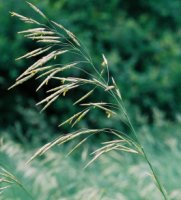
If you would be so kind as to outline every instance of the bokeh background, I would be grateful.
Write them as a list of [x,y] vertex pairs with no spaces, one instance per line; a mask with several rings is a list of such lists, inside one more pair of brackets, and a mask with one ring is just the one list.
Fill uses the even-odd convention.
[[[180,143],[181,117],[181,6],[181,0],[126,0],[112,0],[108,1],[100,0],[86,0],[82,1],[72,0],[46,0],[42,1],[32,0],[31,2],[41,9],[50,18],[62,24],[76,34],[88,49],[94,61],[98,66],[102,61],[101,53],[105,54],[108,60],[110,68],[110,73],[116,80],[120,88],[128,112],[152,162],[172,200],[181,200],[181,147]],[[6,1],[0,0],[0,136],[3,140],[0,151],[0,164],[4,166],[17,176],[27,187],[34,199],[50,200],[61,199],[93,199],[138,200],[161,199],[151,179],[146,173],[148,169],[143,160],[135,156],[118,154],[114,152],[104,156],[87,170],[83,170],[83,166],[89,158],[89,149],[93,149],[105,136],[95,138],[68,158],[64,156],[72,144],[68,144],[51,151],[43,158],[35,161],[29,167],[23,168],[24,164],[34,150],[64,132],[69,131],[69,127],[57,128],[57,124],[76,111],[71,105],[72,101],[70,95],[65,100],[57,102],[43,113],[39,114],[40,108],[34,106],[45,95],[43,90],[38,93],[34,93],[38,83],[32,80],[8,92],[7,89],[21,72],[31,63],[27,60],[15,61],[16,58],[33,49],[34,44],[16,33],[27,28],[18,20],[11,17],[8,11],[14,11],[26,16],[33,16],[33,13],[24,0],[10,0]],[[116,128],[123,128],[119,121],[110,122],[105,118],[104,113],[100,112],[95,115],[90,115],[86,120],[82,120],[79,126],[92,128],[108,125],[113,122]],[[20,188],[14,186],[3,194],[5,199],[24,199],[26,195]]]

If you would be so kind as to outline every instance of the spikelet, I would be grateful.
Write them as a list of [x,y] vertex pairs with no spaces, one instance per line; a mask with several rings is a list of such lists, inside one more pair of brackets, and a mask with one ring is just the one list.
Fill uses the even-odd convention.
[[109,105],[108,104],[103,102],[99,102],[97,103],[91,103],[81,104],[81,106],[90,106],[97,107],[105,111],[107,115],[108,119],[109,118],[113,115],[117,115],[115,114],[117,113],[103,106]]
[[86,134],[92,134],[97,133],[103,131],[99,129],[84,129],[86,130],[81,130],[74,132],[68,134],[63,136],[59,137],[53,141],[48,143],[35,152],[33,156],[28,160],[26,164],[30,163],[31,161],[37,157],[42,155],[46,152],[51,148],[57,144],[61,144],[69,141],[81,135]]
[[49,36],[37,35],[39,36],[34,35],[34,36],[27,37],[34,40],[55,40],[60,39],[60,37],[54,36]]
[[80,146],[84,143],[85,143],[86,140],[87,142],[88,137],[85,138],[79,142],[76,146],[71,149],[66,156],[67,157]]
[[70,38],[79,46],[81,46],[76,37],[73,33],[68,30],[63,26],[62,25],[57,23],[53,21],[51,21],[51,22],[61,29],[65,31]]
[[[51,73],[57,69],[58,68],[53,68],[55,69],[52,69],[48,71],[43,73],[37,77],[35,78],[38,79]],[[54,65],[51,65],[51,67],[54,67]],[[53,78],[53,77],[52,76],[52,78]]]
[[35,152],[35,154],[31,157],[30,158],[26,163],[27,164],[28,164],[36,157],[42,155],[43,150],[51,144],[51,142],[48,143]]
[[114,87],[115,85],[116,92],[119,98],[122,100],[122,97],[119,89],[113,77],[112,76],[112,80]]
[[19,59],[25,58],[34,54],[35,53],[36,53],[42,50],[42,48],[38,48],[38,49],[32,51],[18,58],[15,59],[17,60],[21,60]]
[[94,83],[100,86],[105,89],[108,87],[100,81],[94,78],[93,77],[93,81],[96,82]]
[[44,64],[54,57],[56,51],[54,51],[52,52],[46,56],[45,56],[37,61],[26,70],[15,80],[18,80],[22,78],[22,77],[28,74],[29,74],[30,71]]
[[36,6],[29,2],[27,2],[33,10],[34,10],[44,18],[47,19],[47,18],[42,11],[39,10]]
[[42,112],[50,105],[60,96],[58,95],[56,96],[49,101],[43,108],[41,111]]
[[19,31],[18,34],[31,33],[37,33],[38,31],[38,33],[45,30],[45,28],[34,28],[32,29],[28,29],[23,31]]
[[53,77],[54,79],[59,80],[63,83],[66,81],[71,82],[79,82],[85,84],[86,83],[95,84],[95,82],[93,80],[85,79],[74,77]]
[[88,109],[84,111],[75,121],[72,125],[72,127],[80,121],[90,110],[91,109]]
[[10,12],[11,16],[13,16],[18,17],[18,18],[26,23],[34,23],[38,25],[40,25],[40,23],[35,20],[31,18],[28,18],[24,16],[14,12]]
[[59,90],[54,93],[50,95],[41,101],[36,104],[37,105],[44,104],[42,103],[48,102],[56,96],[61,94],[62,92],[62,90]]
[[[61,68],[57,68],[50,70],[52,71],[50,75],[42,82],[36,90],[37,92],[43,85],[47,84],[50,79],[57,73],[70,68],[71,67],[75,66],[77,63],[72,63],[74,64],[66,65],[65,67]],[[47,74],[51,71],[47,72],[45,73]],[[43,75],[40,76],[38,78],[42,76]],[[46,74],[42,74],[44,75]]]
[[66,87],[70,87],[75,85],[75,83],[70,83],[72,84],[67,84],[61,85],[57,87],[51,89],[47,91],[47,93],[56,91],[62,88]]
[[8,88],[8,90],[9,90],[20,84],[24,83],[25,82],[31,78],[36,74],[33,73],[17,81],[16,82],[15,84]]
[[40,105],[41,104],[49,101],[55,97],[56,96],[61,94],[66,90],[64,89],[69,90],[70,90],[75,88],[79,86],[80,85],[73,85],[75,86],[68,87],[64,86],[66,87],[62,88],[59,90],[50,95],[35,105]]
[[28,53],[16,59],[17,60],[19,60],[25,58],[29,58],[34,57],[43,53],[51,49],[52,48],[50,45],[50,47],[43,49],[44,48],[39,48]]
[[[49,36],[54,35],[55,35],[55,32],[49,31],[48,31],[44,30],[46,31],[39,31],[33,32],[25,35],[23,36],[28,38],[31,37],[35,36],[33,37],[40,36],[46,36],[51,35]],[[21,33],[21,32],[20,31],[20,33]]]
[[79,103],[91,95],[94,91],[94,89],[92,90],[87,93],[82,97],[76,101],[73,105],[75,105]]
[[89,162],[88,162],[84,168],[85,169],[90,165],[104,153],[105,152],[99,152],[99,153],[95,155],[93,159]]
[[49,69],[53,67],[54,66],[46,66],[44,67],[38,68],[34,70],[30,71],[30,73],[36,73]]
[[42,42],[43,43],[62,43],[58,40],[48,39],[43,39],[41,40],[36,41],[40,43]]
[[79,114],[80,116],[82,112],[82,111],[75,114],[71,117],[66,120],[59,125],[59,127],[60,127],[68,123],[71,124],[73,120],[79,116]]
[[15,16],[19,18],[20,20],[24,21],[28,21],[30,19],[24,16],[14,12],[10,12],[11,16]]
[[74,63],[68,64],[58,70],[63,71],[65,71],[63,70],[69,69],[73,67],[79,63],[76,62]]
[[38,68],[40,66],[41,66],[46,63],[53,58],[58,55],[60,55],[67,52],[69,50],[64,50],[60,51],[54,51],[43,57],[36,62],[32,65],[16,79],[18,80],[27,74],[32,70]]
[[107,87],[106,87],[105,91],[107,91],[111,90],[115,88],[115,86],[109,86]]
[[103,61],[101,65],[104,67],[104,66],[108,66],[108,62],[104,54],[102,54],[103,60]]
[[42,50],[38,52],[28,56],[27,58],[29,58],[34,57],[43,53],[51,49],[52,47],[51,45],[50,47],[43,49]]

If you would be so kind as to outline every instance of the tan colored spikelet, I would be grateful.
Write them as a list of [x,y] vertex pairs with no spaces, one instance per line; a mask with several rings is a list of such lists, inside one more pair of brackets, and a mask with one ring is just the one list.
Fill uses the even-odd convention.
[[41,24],[37,21],[31,18],[28,18],[19,14],[14,12],[10,12],[11,16],[15,16],[18,17],[18,18],[26,23],[34,23],[38,25],[39,25]]
[[79,103],[91,95],[94,91],[94,89],[92,90],[87,93],[82,97],[76,101],[73,105],[75,105]]
[[90,165],[99,157],[103,154],[103,152],[99,152],[99,153],[95,155],[93,159],[89,162],[88,162],[84,168],[85,169]]
[[15,80],[18,80],[22,78],[22,77],[28,74],[31,70],[36,68],[44,64],[54,57],[56,51],[54,51],[52,52],[46,56],[45,56],[37,61],[26,70]]
[[96,83],[92,80],[80,78],[74,77],[52,77],[55,79],[59,80],[63,83],[66,81],[70,82],[74,82],[85,83],[83,84],[88,83],[92,84]]
[[72,124],[70,123],[78,116],[82,113],[82,112],[82,111],[75,114],[71,117],[60,124],[59,127],[60,127],[68,123]]
[[70,133],[64,136],[59,137],[52,142],[50,142],[45,145],[35,152],[33,156],[28,160],[26,164],[30,163],[31,161],[37,157],[42,155],[49,150],[49,149],[58,144],[62,144],[79,136],[85,134],[92,134],[100,132],[100,130],[98,129],[87,129],[85,130],[80,130],[76,132]]
[[70,150],[66,156],[67,157],[80,146],[84,143],[85,143],[86,140],[87,142],[88,137],[85,138],[78,143],[75,147]]
[[102,54],[103,60],[102,64],[100,65],[104,66],[108,66],[108,62],[104,54]]
[[62,25],[57,23],[53,21],[50,21],[61,29],[65,31],[70,38],[79,46],[81,46],[76,37],[73,33],[68,30],[63,26]]
[[69,51],[70,50],[58,50],[57,52],[56,50],[55,56],[57,56],[65,53]]
[[42,42],[43,43],[62,43],[58,40],[55,40],[51,39],[53,40],[49,39],[44,39],[36,41],[40,43]]
[[74,82],[88,83],[92,83],[93,85],[94,81],[86,79],[74,77],[67,77],[69,78],[65,78],[64,80]]
[[29,58],[34,57],[43,53],[44,53],[52,48],[52,46],[49,47],[44,49],[42,49],[42,50],[38,52],[28,56],[27,58]]
[[23,31],[19,31],[18,34],[31,33],[37,33],[38,31],[38,33],[45,30],[45,28],[34,28],[32,29],[28,29]]
[[93,81],[96,82],[94,83],[100,86],[105,89],[107,88],[107,85],[106,85],[98,80],[94,78],[93,77]]
[[107,105],[107,103],[101,102],[99,103],[94,103],[80,104],[83,106],[92,106],[97,107],[105,111],[107,115],[108,119],[109,118],[113,115],[115,115],[117,114],[113,111],[103,106],[106,105]]
[[27,69],[29,70],[34,69],[40,66],[41,66],[50,60],[56,55],[56,51],[54,51],[45,56],[40,59],[31,66]]
[[28,18],[24,16],[14,12],[10,12],[11,16],[15,16],[19,18],[21,18],[19,19],[26,21],[24,20],[28,20]]
[[91,109],[88,109],[83,112],[82,113],[75,121],[72,125],[72,127],[80,121],[90,110]]
[[9,90],[20,84],[21,84],[33,77],[35,74],[33,74],[33,73],[17,81],[16,82],[15,84],[8,88],[8,90]]
[[139,154],[139,152],[133,149],[125,147],[122,147],[119,145],[114,149],[118,150],[131,153]]
[[41,111],[42,112],[50,105],[60,96],[58,95],[56,96],[49,101],[43,108]]
[[38,149],[35,153],[26,163],[27,164],[29,164],[32,160],[38,156],[42,155],[43,150],[52,143],[50,142],[46,144],[42,147]]
[[27,1],[27,2],[33,10],[34,10],[44,18],[47,19],[47,18],[42,11],[39,10],[41,9],[39,9],[34,5],[31,3]]
[[15,59],[17,60],[21,60],[19,59],[25,58],[34,54],[35,53],[36,53],[42,50],[42,48],[38,48],[38,49],[32,51],[18,58]]
[[38,68],[40,66],[41,66],[46,63],[53,58],[58,55],[60,55],[67,52],[69,50],[62,50],[60,51],[54,51],[43,57],[37,61],[21,74],[17,79],[17,80],[21,78],[27,74],[32,70]]
[[66,87],[70,87],[75,85],[75,83],[70,83],[72,84],[66,84],[58,86],[47,91],[47,93],[56,91],[62,88]]
[[52,68],[54,66],[45,66],[47,67],[43,67],[30,71],[30,73],[35,73],[39,72]]
[[60,39],[60,37],[54,36],[49,36],[39,35],[41,36],[37,35],[39,36],[33,36],[27,37],[34,40],[40,40],[38,41],[43,40],[54,40],[57,41],[55,40]]
[[45,86],[45,82],[46,83],[57,73],[62,71],[71,67],[72,66],[67,66],[64,68],[57,68],[52,70],[53,72],[42,82],[36,90],[37,92],[44,84]]
[[107,152],[114,150],[117,150],[118,146],[119,145],[114,145],[111,144],[107,145],[103,147],[98,149],[94,152],[92,153],[95,154],[94,158],[83,168],[86,168],[91,164],[102,155]]
[[[43,73],[37,77],[35,78],[38,79],[51,73],[57,69],[58,68],[53,68],[55,69],[52,69],[48,71]],[[54,67],[54,65],[51,66]]]
[[52,23],[61,29],[65,31],[67,31],[67,30],[64,26],[53,21],[51,21]]
[[100,129],[86,129],[84,130],[80,130],[76,132],[77,133],[72,135],[75,137],[85,134],[90,134],[97,133],[103,131]]
[[60,90],[59,90],[52,94],[47,97],[41,101],[36,104],[37,105],[39,105],[43,103],[48,102],[56,96],[61,94],[62,90],[61,88]]
[[[46,82],[49,78],[59,79],[63,80],[61,78],[57,77],[58,78],[54,77],[53,76],[57,73],[63,71],[67,69],[69,69],[74,66],[78,64],[79,63],[73,63],[71,64],[65,65],[64,67],[60,68],[56,68],[44,73],[45,74],[41,74],[41,75],[37,77],[37,79],[48,74],[50,74],[48,78],[47,76]],[[38,90],[41,88],[36,89]],[[42,85],[44,84],[43,82]]]
[[122,97],[119,89],[113,77],[112,76],[112,81],[116,89],[116,92],[119,98],[122,100]]
[[40,25],[41,24],[37,21],[31,18],[27,18],[29,19],[24,21],[25,23],[34,24]]
[[50,95],[35,105],[39,105],[45,102],[47,102],[54,98],[54,97],[63,93],[65,89],[71,90],[72,89],[77,87],[80,85],[73,85],[75,86],[68,87],[64,86],[66,87],[62,88],[59,90]]
[[70,38],[79,46],[81,46],[76,37],[73,33],[68,30],[66,31]]
[[28,37],[26,38],[33,37],[42,36],[55,35],[55,32],[49,31],[38,31],[24,35],[24,37]]
[[63,70],[69,69],[73,67],[79,63],[77,62],[70,64],[63,66],[65,67],[60,68],[60,71],[65,71]]
[[115,86],[109,86],[104,90],[107,91],[111,90],[115,88]]
[[[114,146],[115,145],[111,143],[110,145],[109,143],[105,145],[104,146],[97,149],[91,153],[91,155],[96,154],[99,152],[104,151],[106,150],[104,149],[108,149]],[[104,144],[103,142],[102,144]]]

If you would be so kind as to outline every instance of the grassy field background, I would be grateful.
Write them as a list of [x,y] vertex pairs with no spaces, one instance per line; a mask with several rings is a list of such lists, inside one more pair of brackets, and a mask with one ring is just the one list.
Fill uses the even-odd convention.
[[[81,148],[68,157],[65,157],[73,144],[69,144],[52,150],[40,159],[36,159],[25,167],[25,163],[35,151],[30,150],[24,146],[15,143],[6,137],[1,145],[0,161],[12,174],[16,175],[18,179],[24,186],[31,195],[32,199],[47,200],[93,200],[151,200],[155,199],[160,200],[162,199],[154,184],[150,175],[148,167],[144,161],[136,155],[130,154],[121,154],[116,152],[112,152],[104,155],[87,168],[82,169],[91,157],[89,155],[90,149],[94,149],[93,145],[88,144]],[[180,124],[168,124],[170,123],[156,126],[149,129],[143,127],[139,132],[145,148],[162,182],[169,193],[170,199],[177,200],[181,200],[181,169],[180,171],[181,162],[180,145],[177,138],[181,138],[180,133]],[[1,200],[20,200],[31,199],[26,192],[14,183],[1,194]],[[156,141],[154,137],[159,134]],[[175,131],[170,134],[173,129]]]

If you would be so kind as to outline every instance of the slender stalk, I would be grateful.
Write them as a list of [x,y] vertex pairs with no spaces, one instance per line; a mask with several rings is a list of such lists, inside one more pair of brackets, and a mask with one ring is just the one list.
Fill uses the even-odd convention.
[[162,194],[165,200],[169,200],[168,194],[167,193],[159,179],[151,163],[148,158],[146,153],[145,152],[144,148],[142,146],[141,149],[142,150],[143,156],[147,162],[149,166],[151,171],[152,171],[153,176],[156,182],[156,185],[159,190]]
[[128,115],[124,106],[123,105],[125,117],[127,118],[129,124],[133,134],[134,134],[135,139],[136,139],[138,144],[139,144],[141,151],[142,154],[144,159],[145,159],[152,173],[156,183],[156,185],[159,190],[164,198],[164,200],[169,200],[168,194],[167,193],[162,184],[155,171],[144,149],[139,140],[137,136],[137,134]]

